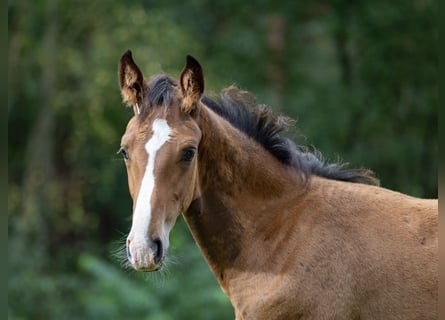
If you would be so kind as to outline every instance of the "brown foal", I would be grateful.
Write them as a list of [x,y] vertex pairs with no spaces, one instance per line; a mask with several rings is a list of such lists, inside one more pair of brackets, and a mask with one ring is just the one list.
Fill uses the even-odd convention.
[[216,100],[204,96],[204,80],[202,68],[196,60],[189,56],[178,82],[163,74],[146,81],[132,57],[128,50],[119,62],[119,79],[123,101],[135,111],[120,142],[127,169],[129,189],[133,202],[133,222],[127,241],[128,259],[135,270],[154,271],[162,267],[169,244],[169,234],[179,214],[183,214],[195,240],[222,288],[233,304],[237,319],[436,319],[438,304],[438,201],[415,198],[380,187],[370,171],[361,169],[347,169],[341,164],[325,164],[321,158],[280,135],[288,122],[286,118],[274,115],[265,107],[257,104],[251,94],[233,87],[226,88]]

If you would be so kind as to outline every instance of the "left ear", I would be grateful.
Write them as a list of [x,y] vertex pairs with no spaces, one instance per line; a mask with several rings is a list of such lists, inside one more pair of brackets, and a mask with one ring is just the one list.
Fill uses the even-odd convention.
[[195,113],[198,107],[198,103],[203,93],[204,89],[204,80],[202,68],[198,61],[190,55],[187,55],[186,64],[180,75],[180,84],[183,95],[183,102],[181,108],[182,112],[190,114]]

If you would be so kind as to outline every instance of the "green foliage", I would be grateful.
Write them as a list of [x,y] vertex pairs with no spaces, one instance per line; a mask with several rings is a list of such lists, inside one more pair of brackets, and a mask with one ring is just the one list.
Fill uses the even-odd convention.
[[314,1],[296,2],[259,1],[255,3],[222,0],[166,1],[62,1],[52,0],[30,1],[8,1],[9,46],[8,50],[9,216],[9,319],[233,319],[232,308],[199,253],[182,219],[171,233],[171,263],[167,273],[157,278],[126,271],[110,254],[129,229],[131,208],[124,165],[116,152],[131,111],[122,107],[117,80],[117,63],[124,51],[130,48],[147,77],[164,71],[177,77],[188,53],[197,57],[204,67],[207,93],[214,93],[233,83],[254,93],[260,101],[298,120],[299,132],[290,132],[298,142],[316,146],[330,161],[340,157],[354,167],[363,166],[374,169],[384,186],[416,196],[437,197],[437,58],[435,40],[435,2],[425,1],[362,2],[337,0],[330,3]]
[[202,266],[203,262],[199,252],[190,247],[190,241],[180,247],[190,254],[167,266],[167,274],[145,276],[140,274],[132,274],[122,273],[121,269],[111,266],[109,262],[103,261],[94,256],[85,254],[80,256],[79,261],[80,271],[87,274],[91,284],[79,293],[79,300],[85,311],[84,318],[93,319],[154,319],[158,320],[171,319],[225,319],[233,317],[230,305],[222,291],[216,288],[216,282],[208,269]]

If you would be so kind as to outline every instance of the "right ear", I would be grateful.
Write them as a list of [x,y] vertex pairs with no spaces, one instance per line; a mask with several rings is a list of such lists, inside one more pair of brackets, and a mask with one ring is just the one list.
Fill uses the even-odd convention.
[[141,71],[134,61],[130,50],[127,50],[121,58],[119,64],[118,69],[119,83],[121,91],[122,98],[124,103],[126,103],[129,107],[133,107],[134,112],[136,115],[140,113],[140,109],[144,95],[144,80],[143,75]]

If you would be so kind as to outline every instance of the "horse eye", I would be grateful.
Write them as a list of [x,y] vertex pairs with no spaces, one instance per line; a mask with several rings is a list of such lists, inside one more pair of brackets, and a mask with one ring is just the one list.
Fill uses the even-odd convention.
[[183,152],[181,159],[182,162],[191,162],[195,156],[196,150],[194,147],[188,147],[190,148],[186,148]]
[[122,154],[125,160],[128,160],[129,158],[128,152],[126,148],[122,147],[121,146],[117,153],[118,155],[119,153]]

